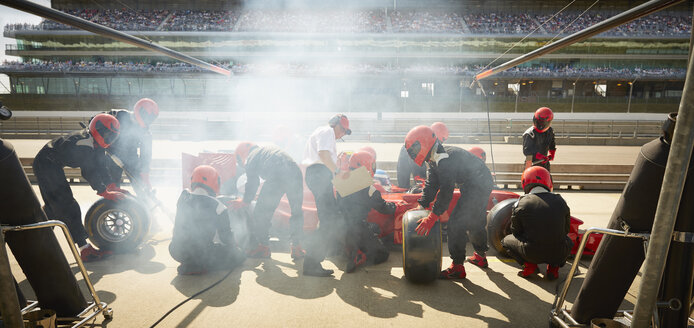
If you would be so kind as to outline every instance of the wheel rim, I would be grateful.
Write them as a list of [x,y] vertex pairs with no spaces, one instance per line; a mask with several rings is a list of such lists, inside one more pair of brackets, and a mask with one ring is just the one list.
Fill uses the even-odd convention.
[[106,240],[114,243],[121,242],[128,238],[133,231],[133,219],[129,213],[118,209],[110,209],[101,214],[97,219],[97,230],[100,236]]

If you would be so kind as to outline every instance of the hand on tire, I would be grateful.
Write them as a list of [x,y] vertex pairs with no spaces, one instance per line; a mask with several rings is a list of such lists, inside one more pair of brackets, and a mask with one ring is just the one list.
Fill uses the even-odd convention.
[[421,235],[427,236],[432,228],[436,222],[440,220],[440,217],[432,212],[430,212],[428,216],[417,221],[418,225],[415,229],[416,233],[421,236],[423,236]]

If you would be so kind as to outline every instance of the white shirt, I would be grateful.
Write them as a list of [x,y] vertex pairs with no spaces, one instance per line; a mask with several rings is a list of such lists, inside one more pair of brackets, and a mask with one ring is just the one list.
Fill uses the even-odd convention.
[[311,134],[306,144],[302,164],[309,165],[317,163],[323,163],[318,153],[325,150],[329,151],[335,164],[337,161],[336,143],[334,129],[328,125],[318,128]]

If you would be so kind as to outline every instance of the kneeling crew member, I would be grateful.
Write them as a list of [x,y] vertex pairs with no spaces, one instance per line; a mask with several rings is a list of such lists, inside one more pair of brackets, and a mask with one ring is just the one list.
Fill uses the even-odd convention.
[[[177,269],[178,273],[184,275],[202,274],[210,270],[232,269],[240,264],[245,258],[235,243],[230,226],[230,220],[227,207],[214,197],[219,192],[220,180],[218,172],[213,167],[206,165],[200,165],[193,170],[191,178],[191,191],[183,190],[178,200],[172,239],[168,250],[174,259],[181,263]],[[219,236],[220,244],[214,241],[215,235]]]
[[412,129],[407,135],[405,141],[405,146],[411,158],[420,166],[426,161],[430,164],[422,197],[419,201],[421,208],[426,208],[435,200],[432,210],[427,217],[419,220],[415,231],[420,235],[427,235],[433,226],[448,209],[455,189],[458,185],[461,195],[450,216],[448,223],[448,249],[453,262],[448,269],[441,271],[440,279],[460,279],[466,276],[464,266],[466,247],[469,238],[475,250],[475,254],[467,259],[470,263],[482,267],[487,267],[487,261],[485,255],[488,248],[487,244],[486,221],[486,208],[493,185],[491,173],[485,164],[473,154],[463,149],[452,146],[442,146],[431,128],[424,126],[419,126]]
[[295,260],[304,257],[304,252],[301,246],[304,220],[302,207],[303,199],[303,176],[301,170],[288,153],[274,146],[261,147],[249,142],[242,142],[237,147],[235,152],[239,166],[245,169],[247,180],[243,199],[235,201],[233,207],[246,207],[255,199],[259,186],[260,178],[264,179],[264,184],[259,194],[257,202],[254,208],[252,224],[252,236],[251,247],[255,247],[248,252],[248,257],[263,258],[270,258],[269,237],[269,232],[272,217],[279,204],[282,196],[286,194],[291,210],[291,216],[289,220],[292,245],[291,257]]
[[44,209],[48,218],[54,220],[60,220],[66,224],[73,239],[79,248],[82,261],[86,262],[98,260],[112,252],[97,250],[87,242],[88,235],[83,224],[80,207],[74,197],[64,171],[64,167],[80,168],[82,176],[99,195],[107,199],[116,201],[124,198],[127,192],[116,187],[108,169],[110,160],[104,151],[119,137],[119,122],[115,117],[107,114],[98,114],[91,120],[89,127],[55,139],[46,144],[37,154],[32,165],[44,203]]
[[[417,179],[426,179],[426,166],[416,164],[408,154],[407,149],[403,146],[401,149],[398,159],[396,171],[397,173],[397,179],[398,187],[406,189],[410,189],[410,180],[411,176],[415,178],[415,182]],[[449,138],[449,131],[446,125],[441,122],[436,122],[431,125],[431,127],[441,144]]]
[[535,165],[541,166],[550,171],[550,162],[554,159],[556,151],[555,136],[551,124],[553,117],[553,113],[550,108],[542,107],[535,112],[533,119],[533,126],[527,129],[523,134],[523,153],[526,157],[525,164],[525,168]]
[[[388,258],[389,252],[385,245],[377,237],[369,227],[367,220],[368,214],[372,208],[383,214],[395,214],[396,207],[394,203],[384,202],[380,192],[373,185],[344,197],[338,197],[338,203],[345,216],[346,223],[346,244],[350,252],[345,272],[351,273],[359,266],[365,264],[376,264],[385,262]],[[353,154],[349,161],[350,171],[364,166],[373,178],[375,163],[369,153],[361,151]]]
[[558,269],[564,265],[574,244],[567,235],[570,227],[570,210],[566,203],[560,195],[551,192],[553,188],[552,180],[549,171],[538,165],[525,170],[522,176],[522,184],[525,195],[521,196],[512,211],[511,222],[512,234],[505,237],[502,241],[502,245],[524,269],[517,274],[522,277],[528,277],[538,272],[538,263],[548,263],[546,278],[551,280],[558,279]]

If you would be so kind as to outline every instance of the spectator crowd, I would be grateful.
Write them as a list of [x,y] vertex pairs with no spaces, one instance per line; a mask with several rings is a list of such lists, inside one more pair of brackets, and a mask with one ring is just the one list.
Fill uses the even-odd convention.
[[[356,74],[361,75],[378,74],[418,74],[455,75],[471,77],[483,70],[483,66],[473,65],[415,65],[407,66],[379,64],[348,64],[334,65],[282,64],[245,64],[224,62],[220,64],[223,68],[231,69],[234,74],[265,75],[331,76],[338,75],[342,76]],[[584,67],[568,66],[547,66],[515,67],[499,74],[498,77],[515,78],[580,78],[631,79],[638,78],[661,79],[684,79],[686,74],[686,68],[642,68]],[[112,62],[108,61],[98,62],[71,61],[61,62],[11,62],[5,61],[0,68],[0,72],[28,71],[43,72],[148,72],[171,73],[187,73],[204,72],[201,68],[185,63],[176,63]]]
[[[585,13],[574,11],[563,11],[556,15],[548,13],[544,14],[489,12],[474,12],[458,13],[450,11],[422,10],[391,10],[381,9],[349,11],[345,10],[263,10],[259,9],[237,10],[148,10],[111,10],[84,9],[65,11],[70,14],[119,30],[128,31],[196,31],[321,33],[431,33],[485,35],[493,34],[524,35],[532,32],[539,36],[567,35],[588,27],[612,16],[618,12],[589,11]],[[626,37],[630,36],[649,37],[688,37],[691,29],[691,13],[667,12],[653,14],[617,27],[603,33],[604,36]],[[39,25],[11,24],[5,26],[5,30],[61,30],[74,28],[45,19]]]

